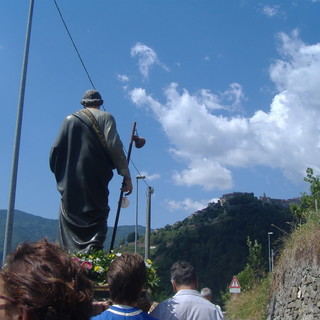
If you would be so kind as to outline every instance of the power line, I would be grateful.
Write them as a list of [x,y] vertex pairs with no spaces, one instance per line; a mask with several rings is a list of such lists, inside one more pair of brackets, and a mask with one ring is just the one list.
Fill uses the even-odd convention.
[[[142,175],[135,165],[131,159],[130,161],[134,167],[140,177]],[[145,184],[149,187],[151,186],[144,180],[146,179],[142,179]]]
[[[69,37],[78,56],[83,68],[85,71],[90,83],[91,83],[93,89],[96,89],[91,78],[87,69],[74,41],[69,30],[61,12],[61,11],[56,1],[57,0],[53,0],[55,4],[57,10],[60,16],[62,22],[67,32]],[[132,160],[130,160],[136,171],[139,175],[141,175],[139,170],[137,168]],[[145,184],[149,187],[150,187],[145,180],[143,180]],[[103,109],[105,110],[104,106],[102,104]],[[124,147],[125,152],[127,153],[125,149]]]
[[66,30],[72,43],[75,50],[85,71],[88,78],[91,84],[93,89],[96,89],[91,78],[87,69],[81,56],[73,39],[69,30],[63,17],[59,7],[56,1],[57,0],[54,0],[55,5],[57,9],[61,19]]

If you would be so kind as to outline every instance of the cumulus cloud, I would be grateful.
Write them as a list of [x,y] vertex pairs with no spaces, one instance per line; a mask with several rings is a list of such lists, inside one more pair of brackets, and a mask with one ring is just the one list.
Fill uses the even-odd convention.
[[227,169],[222,167],[219,162],[203,158],[197,159],[191,159],[190,164],[188,168],[180,172],[175,172],[173,176],[174,182],[178,185],[194,186],[195,185],[203,186],[204,190],[221,189],[230,189],[233,185],[231,172]]
[[166,201],[166,204],[169,211],[183,210],[187,212],[194,212],[203,209],[207,207],[209,202],[208,200],[197,201],[193,201],[193,200],[189,198],[185,198],[185,199],[181,201],[169,200]]
[[132,101],[138,106],[147,108],[152,111],[154,115],[161,125],[171,144],[171,153],[185,164],[185,169],[173,173],[173,180],[176,184],[189,186],[200,185],[206,190],[218,189],[223,190],[232,188],[233,183],[232,170],[238,167],[243,168],[261,165],[280,169],[287,178],[292,181],[301,181],[307,167],[313,167],[317,172],[319,168],[320,148],[320,43],[309,45],[304,43],[299,37],[298,31],[294,31],[290,36],[281,32],[278,36],[280,58],[272,63],[269,70],[270,77],[274,83],[277,91],[271,102],[268,112],[257,110],[252,117],[245,117],[231,112],[232,116],[226,117],[228,110],[235,111],[234,106],[245,101],[243,90],[240,84],[232,84],[223,93],[214,93],[207,89],[203,89],[193,93],[179,87],[177,83],[172,83],[164,90],[165,102],[161,103],[155,99],[142,88],[135,88],[130,93]]
[[131,48],[131,56],[133,57],[137,57],[138,59],[139,70],[143,76],[144,78],[148,78],[149,72],[149,70],[154,66],[152,65],[157,65],[161,66],[164,70],[168,71],[169,70],[164,64],[160,62],[156,53],[153,49],[142,43],[138,42],[135,46]]

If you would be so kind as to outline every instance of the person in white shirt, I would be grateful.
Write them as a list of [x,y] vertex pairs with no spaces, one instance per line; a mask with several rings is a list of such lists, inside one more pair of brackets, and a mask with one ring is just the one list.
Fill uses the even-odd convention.
[[[210,288],[206,287],[202,289],[201,289],[200,293],[203,298],[211,302],[212,303],[213,296],[212,295],[212,290]],[[220,306],[219,305],[215,305],[217,308],[220,314],[220,316],[223,320],[224,318],[224,316]]]
[[187,261],[178,261],[171,267],[171,281],[173,289],[176,294],[172,297],[162,302],[152,311],[151,315],[155,318],[161,320],[221,320],[224,318],[216,306],[207,300],[203,298],[197,290],[198,286],[198,282],[195,270]]

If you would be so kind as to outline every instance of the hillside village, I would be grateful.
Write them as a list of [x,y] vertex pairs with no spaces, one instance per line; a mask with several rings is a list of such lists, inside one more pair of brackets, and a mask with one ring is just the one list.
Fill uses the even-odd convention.
[[[253,194],[255,193],[241,192],[231,192],[233,193],[228,193],[223,195],[219,198],[218,202],[212,202],[208,204],[208,208],[216,207],[216,206],[220,207],[224,205],[227,205],[230,200],[238,197],[242,197],[247,199],[250,200],[258,200],[262,202],[264,204],[276,205],[283,208],[290,208],[290,205],[295,204],[299,205],[298,204],[302,201],[300,197],[289,199],[277,199],[269,197],[265,194],[264,194],[258,198]],[[204,209],[200,210],[199,210],[189,216],[188,219],[190,219],[195,215],[199,213],[207,210],[207,208]],[[175,222],[178,223],[180,222]]]
[[255,197],[254,193],[239,192],[234,192],[232,193],[224,194],[219,200],[220,204],[223,205],[228,202],[228,200],[232,199],[239,196],[243,196],[254,199],[257,199],[261,201],[265,204],[269,204],[278,205],[282,207],[289,208],[291,204],[299,204],[301,200],[301,197],[289,199],[276,199],[269,197],[265,194],[259,197],[260,198]]

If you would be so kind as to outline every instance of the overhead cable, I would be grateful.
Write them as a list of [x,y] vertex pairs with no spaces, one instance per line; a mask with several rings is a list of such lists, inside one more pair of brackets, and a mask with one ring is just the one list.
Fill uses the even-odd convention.
[[57,3],[56,0],[54,0],[55,5],[57,9],[61,19],[67,32],[77,54],[84,69],[91,84],[93,89],[96,89],[91,78],[87,69],[79,52],[71,35],[64,19]]

